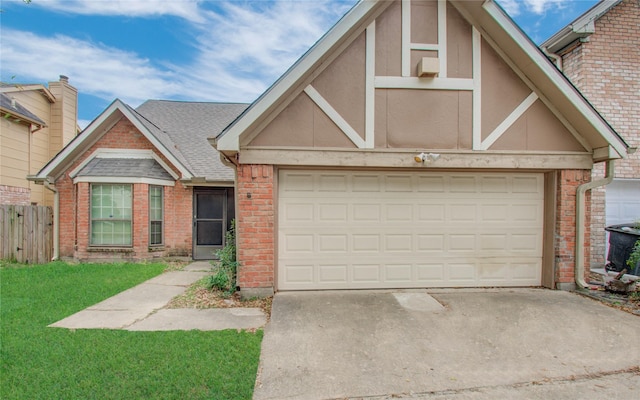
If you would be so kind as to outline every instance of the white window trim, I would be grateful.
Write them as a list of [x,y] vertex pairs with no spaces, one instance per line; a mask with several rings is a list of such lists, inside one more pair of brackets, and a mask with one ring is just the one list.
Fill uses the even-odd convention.
[[[123,245],[119,244],[92,244],[93,228],[93,206],[92,202],[93,192],[93,186],[90,186],[89,201],[89,230],[88,247],[93,249],[106,248],[113,248],[132,249],[133,247],[134,231],[133,233],[134,223],[134,214],[133,205],[134,201],[133,197],[134,193],[134,188],[131,184],[131,215],[130,219],[131,227],[131,243]],[[118,185],[120,183],[113,183],[114,185]],[[117,221],[124,221],[122,218]]]
[[149,212],[148,223],[149,235],[148,233],[149,241],[148,246],[156,248],[156,247],[160,247],[164,246],[164,241],[165,237],[164,233],[165,221],[165,209],[164,211],[165,201],[164,188],[160,185],[161,193],[161,210],[162,214],[161,223],[161,242],[153,244],[151,242],[151,227],[153,222],[159,220],[153,220],[152,222],[151,215],[151,189],[154,187],[158,187],[158,185],[153,185],[149,187],[148,198],[148,208]]
[[73,183],[75,184],[79,182],[96,183],[102,183],[106,184],[110,183],[117,184],[145,184],[161,186],[175,186],[175,182],[155,178],[135,177],[89,177],[80,177],[74,178]]

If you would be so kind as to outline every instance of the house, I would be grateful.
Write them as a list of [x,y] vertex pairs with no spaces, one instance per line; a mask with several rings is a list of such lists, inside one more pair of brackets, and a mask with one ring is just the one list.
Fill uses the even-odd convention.
[[138,260],[169,256],[183,256],[195,259],[213,259],[215,250],[224,246],[224,234],[234,216],[234,170],[225,165],[218,152],[207,143],[207,136],[214,132],[219,132],[239,115],[248,105],[148,100],[136,109],[116,99],[112,104],[31,179],[49,186],[56,193],[54,247],[54,257],[93,261]]
[[0,204],[27,205],[32,204],[53,206],[53,194],[43,187],[27,180],[27,175],[34,174],[38,171],[67,143],[77,134],[77,90],[69,84],[67,76],[61,76],[58,82],[49,82],[48,86],[41,84],[14,84],[0,83],[0,112],[2,116],[0,134]]
[[589,189],[604,182],[591,180],[592,168],[626,157],[628,145],[494,1],[361,1],[237,119],[211,142],[236,167],[238,283],[244,296],[266,295],[278,290],[540,286],[563,289],[584,285],[588,256],[589,231],[582,228],[589,217]]
[[[632,0],[607,0],[599,3],[544,42],[540,47],[556,61],[557,66],[588,99],[594,106],[633,148],[639,148],[640,142],[640,2]],[[640,221],[640,153],[636,152],[625,159],[615,161],[615,176],[611,184],[592,190],[591,207],[591,265],[602,266],[605,262],[607,251],[605,226]],[[603,168],[594,168],[592,179],[603,177]]]

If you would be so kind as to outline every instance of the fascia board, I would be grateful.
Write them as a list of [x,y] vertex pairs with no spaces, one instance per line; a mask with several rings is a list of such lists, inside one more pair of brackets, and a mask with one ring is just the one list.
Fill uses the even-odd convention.
[[55,97],[48,88],[41,84],[28,84],[24,85],[18,84],[13,84],[15,85],[5,86],[0,88],[0,92],[5,93],[19,92],[32,91],[40,91],[45,98],[51,103],[55,103],[56,99]]
[[38,121],[32,118],[30,118],[18,112],[2,107],[0,107],[0,111],[3,115],[3,117],[8,114],[13,117],[20,120],[28,123],[32,125],[35,125],[41,127],[46,127],[47,125],[42,121]]
[[104,125],[109,124],[115,112],[122,109],[122,102],[117,98],[95,119],[78,135],[66,146],[48,163],[40,170],[36,177],[40,179],[45,179],[53,174],[62,166],[68,162],[72,162],[78,150],[82,148],[85,143],[91,143],[93,137],[107,130],[105,129],[99,129]]
[[576,91],[561,74],[548,60],[530,40],[516,27],[512,21],[492,0],[484,1],[484,3],[482,7],[513,41],[531,60],[536,66],[567,99],[588,122],[616,151],[622,157],[626,156],[626,152],[627,146],[612,129],[583,97],[579,95]]
[[325,56],[327,52],[331,49],[357,25],[361,20],[369,15],[379,7],[388,6],[390,2],[373,0],[362,0],[356,5],[304,55],[270,88],[234,122],[215,140],[215,146],[218,151],[227,152],[236,152],[240,150],[240,135],[246,131],[286,93],[292,87]]
[[97,118],[93,120],[85,130],[73,140],[44,167],[36,176],[37,179],[46,179],[49,175],[54,175],[60,167],[72,162],[78,156],[82,149],[93,143],[109,129],[113,126],[114,118],[118,112],[124,116],[177,168],[184,178],[191,178],[191,174],[146,128],[121,100],[116,99]]
[[612,8],[621,2],[621,0],[603,0],[584,13],[541,44],[541,48],[548,49],[549,52],[556,53],[569,44],[578,39],[594,33],[593,24],[596,20],[606,13]]

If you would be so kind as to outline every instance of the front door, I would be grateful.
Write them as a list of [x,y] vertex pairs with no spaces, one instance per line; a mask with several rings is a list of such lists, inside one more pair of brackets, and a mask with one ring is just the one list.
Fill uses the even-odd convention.
[[220,249],[224,246],[225,234],[231,217],[228,212],[229,194],[230,189],[224,188],[216,188],[214,189],[204,188],[194,190],[193,239],[193,259],[200,260],[214,259],[216,250]]

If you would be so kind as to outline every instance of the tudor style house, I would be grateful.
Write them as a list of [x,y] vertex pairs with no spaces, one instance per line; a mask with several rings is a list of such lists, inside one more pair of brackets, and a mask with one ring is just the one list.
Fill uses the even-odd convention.
[[[633,0],[607,0],[600,2],[543,43],[540,47],[554,60],[559,68],[633,148],[640,148],[640,2]],[[634,222],[640,219],[640,152],[635,151],[627,159],[615,161],[615,175],[611,184],[592,190],[591,209],[591,265],[601,266],[606,262],[606,239],[605,226]],[[593,170],[592,180],[604,176],[604,168],[600,167]]]
[[54,210],[54,257],[93,261],[138,260],[169,256],[184,256],[196,259],[212,259],[216,250],[223,247],[226,232],[234,215],[234,170],[225,165],[218,152],[207,143],[207,136],[214,132],[219,132],[239,115],[248,105],[165,101],[148,101],[135,109],[116,99],[110,106],[31,179],[48,185],[55,191],[56,203]]
[[350,289],[375,288],[537,286],[567,289],[583,284],[589,263],[589,230],[583,228],[589,219],[589,190],[605,183],[601,180],[591,181],[591,169],[627,157],[628,145],[494,1],[403,0],[399,1],[360,1],[283,76],[224,131],[209,141],[237,168],[236,206],[239,269],[238,284],[245,296],[267,295],[276,290]]
[[47,86],[40,84],[18,84],[0,83],[0,127],[0,204],[27,205],[32,204],[53,206],[53,193],[43,187],[27,180],[27,176],[37,172],[69,142],[78,134],[77,123],[77,90],[69,84],[67,76],[60,76],[59,81],[49,82]]

